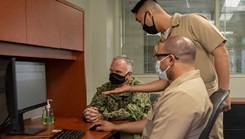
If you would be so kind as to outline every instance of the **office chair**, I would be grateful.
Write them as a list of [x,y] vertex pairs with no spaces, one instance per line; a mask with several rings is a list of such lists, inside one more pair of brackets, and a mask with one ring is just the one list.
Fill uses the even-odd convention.
[[210,132],[220,112],[222,112],[224,107],[225,107],[226,104],[224,100],[226,99],[229,94],[229,92],[225,90],[218,90],[214,92],[210,97],[210,99],[213,105],[213,110],[211,115],[206,126],[202,132],[199,138],[200,139],[208,139]]

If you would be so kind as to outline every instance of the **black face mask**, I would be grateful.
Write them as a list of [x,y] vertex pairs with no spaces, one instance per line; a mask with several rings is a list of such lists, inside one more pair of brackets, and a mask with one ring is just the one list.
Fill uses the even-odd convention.
[[124,76],[119,75],[114,73],[111,73],[109,79],[112,84],[117,85],[123,84],[126,80],[125,78],[128,74],[128,73]]
[[156,28],[155,23],[154,25],[153,15],[152,18],[153,25],[152,26],[148,26],[145,24],[146,14],[148,12],[146,12],[144,17],[144,21],[143,30],[148,33],[151,34],[157,34],[159,32]]

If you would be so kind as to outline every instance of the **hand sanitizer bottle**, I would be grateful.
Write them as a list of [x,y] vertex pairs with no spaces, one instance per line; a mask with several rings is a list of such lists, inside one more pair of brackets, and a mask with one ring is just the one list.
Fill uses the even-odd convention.
[[54,113],[52,107],[51,109],[50,101],[54,101],[52,99],[49,99],[48,98],[46,107],[43,111],[42,120],[43,118],[42,122],[43,120],[43,124],[53,124],[54,122]]

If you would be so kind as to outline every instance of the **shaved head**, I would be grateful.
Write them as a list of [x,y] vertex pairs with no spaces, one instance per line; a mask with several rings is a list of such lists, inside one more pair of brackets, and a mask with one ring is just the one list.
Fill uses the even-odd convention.
[[159,51],[167,53],[170,53],[174,55],[179,58],[180,61],[184,63],[194,64],[195,62],[196,52],[196,48],[194,44],[189,38],[182,36],[172,36],[174,37],[170,37],[164,41],[160,43],[158,50]]
[[144,12],[148,10],[151,10],[155,12],[161,12],[163,11],[161,7],[157,1],[155,0],[143,0],[139,1],[131,11],[131,12],[135,13],[142,12],[140,11]]

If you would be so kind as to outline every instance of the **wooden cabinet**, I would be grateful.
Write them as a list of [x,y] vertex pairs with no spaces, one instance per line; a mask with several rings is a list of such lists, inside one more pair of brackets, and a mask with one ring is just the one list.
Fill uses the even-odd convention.
[[25,8],[26,10],[25,0],[1,0],[0,3],[0,40],[5,41],[15,42],[22,43],[26,43],[26,13]]
[[74,117],[81,117],[83,111],[86,107],[86,93],[85,80],[84,59],[84,53],[82,52],[79,57],[80,57],[80,60],[73,61],[67,60],[47,60],[46,62],[47,72],[47,78],[48,82],[47,86],[48,90],[48,97],[53,99],[52,106],[54,110],[54,114],[55,116]]
[[63,2],[55,0],[1,0],[0,5],[0,58],[16,57],[20,59],[36,61],[42,61],[46,63],[47,83],[47,87],[48,97],[53,99],[52,107],[54,108],[55,116],[81,117],[82,113],[86,106],[86,88],[85,81],[84,58],[84,53],[83,49],[84,41],[84,11],[76,8]]
[[57,6],[58,2],[54,0],[26,0],[26,5],[27,25],[27,43],[42,46],[46,46],[56,48],[60,48],[60,31],[59,18]]
[[12,42],[22,43],[45,47],[64,49],[70,50],[83,51],[84,39],[84,12],[81,8],[79,9],[75,6],[71,5],[67,5],[64,1],[50,0],[2,0],[0,4],[0,18],[1,16],[0,25],[0,40]]
[[84,52],[49,48],[47,47],[38,47],[34,45],[18,44],[19,43],[0,42],[0,58],[15,57],[19,60],[41,61],[46,63],[46,70],[47,92],[47,97],[53,99],[52,106],[53,107],[55,116],[74,117],[81,117],[82,113],[86,106],[86,88],[85,81],[84,58]]
[[61,43],[61,48],[67,49],[71,49],[76,50],[83,51],[84,35],[84,12],[76,9],[70,6],[68,6],[60,2],[59,7],[60,13],[59,11],[60,19],[60,25]]

